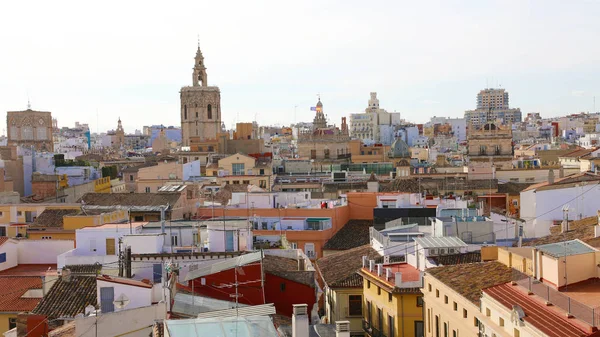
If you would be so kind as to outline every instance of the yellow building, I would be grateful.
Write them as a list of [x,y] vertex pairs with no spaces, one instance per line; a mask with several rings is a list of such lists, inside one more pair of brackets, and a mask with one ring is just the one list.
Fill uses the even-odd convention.
[[89,211],[82,212],[80,208],[64,209],[46,208],[29,227],[27,231],[28,238],[33,239],[76,240],[75,230],[87,227],[99,226],[108,223],[114,223],[128,220],[128,215],[126,210],[119,210],[107,212]]
[[374,260],[367,261],[363,258],[363,268],[358,272],[363,278],[364,309],[363,314],[363,329],[370,336],[395,336],[418,337],[424,335],[423,309],[422,292],[421,294],[422,277],[421,272],[407,263],[381,264],[375,264]]
[[218,184],[234,184],[246,185],[251,184],[270,191],[273,183],[272,174],[272,166],[270,157],[262,157],[258,159],[238,153],[219,160],[217,165],[214,164],[207,166],[206,171],[207,176],[216,176]]
[[363,277],[357,274],[361,267],[362,256],[366,256],[370,259],[383,258],[369,244],[331,254],[317,260],[316,265],[320,282],[324,291],[325,301],[324,306],[326,319],[328,324],[334,324],[341,321],[348,321],[350,324],[350,336],[356,335],[360,336],[364,334],[362,325],[363,309]]
[[110,193],[111,191],[111,182],[110,177],[104,177],[94,181],[94,192],[97,193]]
[[351,159],[352,163],[373,163],[388,162],[389,160],[390,146],[388,145],[376,144],[368,146],[364,144],[359,140],[352,140],[348,142],[350,147]]
[[0,232],[1,236],[16,237],[19,233],[22,237],[26,235],[28,226],[34,223],[37,218],[46,208],[51,207],[55,209],[77,209],[81,206],[78,204],[37,204],[25,203],[23,204],[10,204],[0,205]]
[[493,323],[480,311],[481,297],[481,289],[483,289],[510,282],[512,277],[512,270],[498,261],[477,263],[452,265],[428,269],[425,274],[422,289],[426,322],[425,331],[421,336],[433,337],[444,336],[477,336],[480,331],[480,324],[489,325]]

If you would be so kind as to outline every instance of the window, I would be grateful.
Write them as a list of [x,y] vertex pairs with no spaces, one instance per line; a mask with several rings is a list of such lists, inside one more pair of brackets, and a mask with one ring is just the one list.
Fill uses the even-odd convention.
[[388,316],[388,329],[389,333],[388,336],[395,336],[394,321],[394,317],[389,315]]
[[448,297],[446,294],[444,297],[444,303],[447,304],[448,304]]
[[361,316],[362,314],[362,296],[360,295],[349,295],[349,300],[348,298],[349,304],[348,316]]
[[42,240],[49,240],[53,238],[50,236],[42,236],[42,238],[41,236]]
[[428,284],[428,291],[431,292],[432,291],[432,287],[431,284]]
[[187,120],[187,105],[184,105],[184,120]]
[[417,307],[423,307],[424,301],[423,303],[423,298],[422,296],[418,296],[416,301]]
[[453,330],[453,337],[457,337],[458,335],[456,330]]
[[265,188],[267,187],[266,180],[260,180],[259,187],[261,188]]
[[367,302],[367,321],[372,324],[372,303],[368,301]]
[[6,253],[1,253],[0,256],[0,263],[6,262]]
[[283,292],[284,292],[286,288],[286,284],[284,283],[280,283],[280,291]]
[[503,318],[499,318],[499,326],[503,327],[504,325],[504,319]]
[[106,313],[110,312],[114,312],[114,287],[101,287],[100,289],[101,305],[101,312]]
[[416,321],[414,322],[415,326],[415,336],[423,336],[425,335],[424,326],[424,322],[422,321]]
[[129,175],[129,181],[134,181],[134,176],[133,175]]
[[238,181],[234,181],[231,183],[238,185],[241,183]]
[[[160,283],[162,280],[162,265],[160,264],[153,264],[153,282],[156,283]],[[190,268],[191,270],[191,267]]]
[[367,288],[370,289],[371,283],[368,279],[367,282]]
[[212,106],[209,104],[207,107],[207,117],[208,119],[212,119]]
[[324,149],[324,158],[327,159],[328,159],[330,154],[330,150],[328,149]]
[[396,201],[391,201],[387,200],[389,201],[382,201],[382,208],[396,208]]
[[33,140],[33,128],[30,126],[23,126],[21,132],[21,139],[26,140]]
[[439,298],[440,294],[439,289],[436,289],[436,298]]
[[463,318],[467,318],[468,316],[467,310],[465,309],[463,309]]
[[457,302],[453,302],[453,307],[454,311],[457,311],[458,309]]
[[248,180],[243,180],[243,184],[248,185],[250,184],[250,181]]
[[444,322],[444,337],[449,337],[448,334],[448,326],[446,322]]
[[381,295],[381,289],[378,285],[377,291],[378,295]]
[[264,175],[265,174],[264,171],[265,173],[264,169],[260,169],[259,172],[260,175]]
[[47,139],[47,135],[46,128],[44,127],[37,127],[36,130],[36,139],[39,140],[45,140]]
[[510,182],[519,182],[519,178],[510,178]]
[[393,293],[388,293],[388,302],[392,302],[393,297],[392,294]]
[[489,317],[491,316],[491,312],[489,308],[486,308],[486,316]]
[[316,151],[317,150],[313,149],[311,151],[311,159],[316,159]]
[[9,318],[9,330],[16,328],[17,324],[17,318]]
[[134,221],[137,222],[142,222],[144,220],[143,216],[134,216]]
[[22,216],[22,211],[17,211],[17,216]]
[[178,236],[176,235],[172,235],[171,238],[171,246],[177,246],[178,244]]
[[199,114],[198,116],[198,111],[196,111],[195,115],[196,113],[196,118],[198,118]]
[[145,190],[146,193],[150,193],[151,191],[150,187],[146,187]]
[[244,175],[245,172],[244,167],[244,163],[233,163],[232,166],[233,175]]
[[531,177],[533,178],[526,178],[525,181],[528,182],[534,182],[535,180],[535,178]]

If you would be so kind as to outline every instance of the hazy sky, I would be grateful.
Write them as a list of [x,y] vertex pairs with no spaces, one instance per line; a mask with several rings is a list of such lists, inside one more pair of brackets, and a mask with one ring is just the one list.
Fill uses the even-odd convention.
[[500,85],[510,91],[510,104],[526,113],[536,111],[548,116],[592,110],[595,94],[600,108],[600,19],[600,3],[596,1],[507,1],[397,1],[222,1],[126,1],[77,1],[4,1],[0,5],[0,112],[25,109],[29,95],[33,109],[51,111],[62,127],[78,121],[90,123],[94,131],[114,128],[120,115],[127,133],[150,124],[180,125],[179,88],[190,84],[198,33],[207,68],[209,85],[221,86],[223,116],[228,128],[237,121],[252,121],[255,116],[260,124],[286,123],[312,120],[316,94],[320,92],[329,121],[339,124],[341,116],[364,110],[371,91],[377,91],[382,108],[403,113],[401,117],[418,122],[426,121],[432,116],[463,116],[464,110],[474,108],[476,93],[483,87]]

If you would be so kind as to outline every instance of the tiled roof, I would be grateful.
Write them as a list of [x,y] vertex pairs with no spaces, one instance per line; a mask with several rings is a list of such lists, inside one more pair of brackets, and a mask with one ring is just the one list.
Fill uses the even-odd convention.
[[600,241],[595,236],[595,231],[594,226],[598,225],[598,219],[597,215],[592,217],[574,221],[569,221],[569,231],[561,234],[560,226],[550,227],[551,234],[549,235],[532,240],[527,241],[523,241],[523,246],[535,246],[560,242],[567,240],[579,239],[584,242],[595,247],[600,247]]
[[158,165],[158,163],[154,162],[149,162],[151,163],[146,163],[139,165],[131,166],[126,168],[121,171],[124,173],[134,173],[139,171],[139,169]]
[[428,269],[426,273],[432,276],[476,305],[480,305],[481,289],[487,288],[512,281],[513,270],[499,262],[494,261],[492,262],[487,262],[446,266]]
[[106,282],[115,283],[132,286],[144,288],[152,288],[152,284],[144,282],[125,278],[118,277],[114,277],[107,275],[100,275],[102,276],[97,276],[96,280]]
[[72,321],[60,327],[49,332],[48,337],[76,337],[76,326],[75,321]]
[[79,201],[79,202],[83,201],[86,205],[109,206],[159,206],[168,204],[172,206],[176,204],[181,196],[179,193],[86,193]]
[[539,190],[555,188],[559,188],[562,185],[572,184],[576,183],[594,181],[600,181],[600,176],[593,173],[587,172],[583,172],[585,173],[574,174],[561,178],[556,179],[552,185],[547,181],[532,185],[522,191]]
[[345,250],[355,248],[369,243],[369,227],[373,226],[373,222],[370,220],[350,220],[347,224],[342,227],[338,232],[327,241],[323,247],[324,250]]
[[95,276],[101,271],[102,267],[102,265],[98,264],[84,264],[80,265],[67,265],[62,268],[71,270],[71,274],[86,275],[91,276]]
[[45,276],[47,271],[52,270],[56,271],[58,265],[54,264],[20,264],[15,267],[0,271],[0,276]]
[[588,149],[581,148],[573,151],[560,156],[562,158],[577,158],[581,157],[586,156],[595,151],[599,149],[598,148],[594,148]]
[[152,329],[153,329],[153,331],[151,337],[163,337],[164,335],[164,323],[162,322],[155,322]]
[[444,248],[461,247],[465,247],[469,246],[457,237],[418,237],[420,238],[415,238],[415,242],[420,246],[424,248]]
[[4,236],[0,236],[0,246],[9,240],[9,238]]
[[532,326],[541,331],[544,336],[555,337],[579,337],[587,336],[591,335],[580,327],[572,323],[572,319],[567,318],[565,313],[561,314],[554,309],[549,307],[544,303],[540,301],[520,290],[516,286],[509,283],[502,284],[482,290],[484,292],[498,302],[508,310],[512,311],[515,305],[520,306],[525,315],[523,319],[527,324]]
[[63,217],[66,215],[76,215],[81,211],[78,209],[49,209],[47,208],[39,215],[31,225],[33,227],[46,227],[63,228]]
[[265,255],[263,261],[263,267],[266,273],[270,273],[270,274],[313,287],[315,286],[314,271],[304,271],[298,270],[298,260],[282,257],[270,255]]
[[24,293],[31,289],[42,289],[42,278],[37,276],[0,276],[0,289],[2,289],[2,295],[0,298],[0,312],[10,312],[31,311],[40,302],[41,298],[20,298]]
[[528,183],[524,183],[506,182],[507,183],[498,184],[498,193],[505,193],[511,195],[519,195],[521,191],[522,191],[532,185],[532,184]]
[[481,262],[481,251],[475,251],[473,252],[469,252],[461,254],[443,255],[431,257],[429,259],[433,260],[437,265],[441,266],[456,265],[461,264]]
[[382,257],[369,244],[325,256],[317,260],[316,264],[322,279],[330,287],[362,286],[362,279],[354,279],[354,275],[362,268],[362,256],[367,256],[369,260]]
[[97,299],[96,276],[85,276],[71,275],[70,281],[64,281],[60,276],[49,291],[32,312],[36,314],[45,315],[50,319],[62,317],[73,317],[80,313],[84,313],[85,309],[88,305],[97,306]]

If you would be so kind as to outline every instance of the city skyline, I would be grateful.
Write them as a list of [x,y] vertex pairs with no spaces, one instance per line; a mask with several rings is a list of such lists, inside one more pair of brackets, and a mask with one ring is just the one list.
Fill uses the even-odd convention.
[[[29,99],[34,110],[51,111],[61,126],[71,126],[76,121],[89,124],[93,132],[115,129],[120,116],[127,134],[151,124],[180,125],[179,89],[189,84],[198,35],[212,84],[220,86],[222,93],[223,120],[229,129],[233,123],[257,120],[261,125],[311,121],[315,115],[310,110],[320,93],[330,123],[339,125],[340,117],[365,110],[371,91],[377,91],[383,110],[400,112],[403,119],[423,123],[433,116],[464,117],[464,111],[476,108],[476,95],[482,88],[502,86],[511,94],[511,107],[519,107],[524,113],[539,112],[548,117],[593,110],[594,98],[600,91],[593,80],[600,72],[594,61],[600,48],[591,42],[600,25],[592,19],[600,10],[597,2],[568,3],[540,1],[530,3],[495,1],[484,3],[467,1],[450,4],[438,1],[434,4],[383,2],[375,4],[333,2],[327,3],[308,2],[289,6],[274,1],[257,4],[188,4],[176,8],[140,7],[133,3],[123,4],[123,12],[114,12],[112,6],[88,9],[74,6],[62,12],[57,6],[39,2],[33,12],[20,3],[7,5],[0,26],[0,37],[8,53],[0,54],[0,93],[1,112],[25,109]],[[21,26],[19,13],[26,13],[32,25]],[[138,16],[124,15],[137,10]]]

